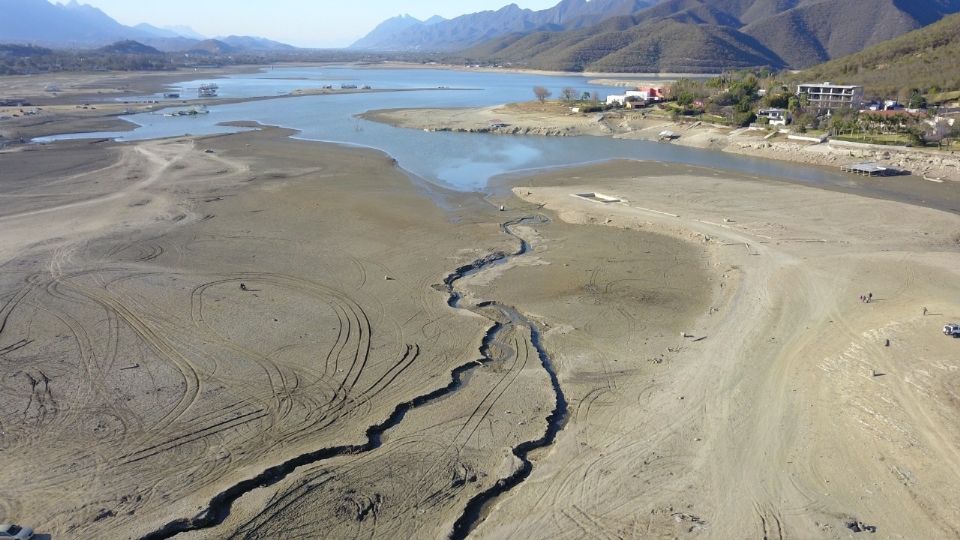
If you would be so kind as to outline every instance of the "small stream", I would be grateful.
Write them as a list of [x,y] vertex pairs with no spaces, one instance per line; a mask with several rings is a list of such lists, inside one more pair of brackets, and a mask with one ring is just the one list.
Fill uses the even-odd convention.
[[[544,347],[541,332],[535,324],[513,307],[490,301],[480,303],[471,307],[461,306],[462,296],[453,288],[457,281],[503,263],[511,258],[525,255],[531,252],[530,244],[511,230],[513,226],[524,224],[541,224],[549,222],[544,216],[518,218],[502,225],[502,231],[520,242],[520,248],[513,254],[495,253],[457,270],[445,280],[450,296],[449,304],[453,307],[479,313],[478,309],[496,309],[510,322],[506,325],[529,328],[531,343],[537,352],[541,364],[550,379],[555,401],[553,409],[546,419],[547,425],[545,432],[540,438],[524,442],[513,448],[512,453],[521,461],[521,466],[510,475],[472,498],[454,524],[449,538],[455,540],[464,539],[484,520],[491,504],[497,499],[525,481],[533,471],[533,465],[529,458],[532,452],[552,445],[568,419],[568,402],[561,386],[554,363]],[[489,351],[483,350],[484,358],[491,358]]]
[[479,361],[471,361],[452,370],[450,384],[398,405],[385,421],[366,428],[366,443],[323,448],[299,455],[272,467],[249,479],[241,481],[213,497],[205,510],[193,517],[173,520],[162,527],[141,537],[142,540],[160,540],[172,538],[182,533],[210,529],[219,526],[230,516],[233,504],[244,495],[256,489],[274,485],[302,467],[340,456],[366,453],[381,447],[383,434],[400,424],[409,412],[453,393],[463,386],[465,374],[494,360],[491,351],[491,345],[499,335],[511,326],[529,328],[531,342],[538,354],[542,366],[549,376],[555,397],[554,408],[546,419],[547,425],[544,435],[535,440],[521,443],[511,451],[523,464],[513,473],[471,499],[449,535],[455,539],[465,538],[484,518],[484,512],[490,503],[520,484],[529,476],[533,468],[528,456],[535,450],[552,445],[568,418],[568,405],[552,360],[543,346],[541,334],[538,327],[514,308],[490,301],[462,307],[463,295],[454,288],[457,282],[515,257],[528,254],[531,248],[528,242],[514,233],[510,228],[520,224],[549,222],[544,216],[522,218],[502,224],[502,231],[520,242],[519,250],[512,254],[497,252],[457,269],[443,281],[449,295],[448,304],[452,307],[482,314],[481,310],[494,308],[502,314],[506,322],[495,321],[483,338],[480,350],[482,357]]

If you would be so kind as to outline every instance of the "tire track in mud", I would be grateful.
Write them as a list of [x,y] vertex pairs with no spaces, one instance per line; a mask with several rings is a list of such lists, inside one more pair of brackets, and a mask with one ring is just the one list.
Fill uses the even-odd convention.
[[482,309],[496,309],[507,319],[506,323],[496,321],[485,334],[480,349],[483,359],[470,361],[452,370],[450,382],[445,386],[397,405],[388,418],[366,429],[366,443],[323,448],[296,456],[280,464],[270,467],[253,477],[233,485],[212,498],[205,509],[194,517],[177,519],[141,537],[141,540],[165,540],[183,533],[214,528],[222,524],[231,514],[233,503],[253,490],[274,485],[302,467],[340,456],[364,454],[381,447],[384,434],[401,423],[407,413],[454,393],[463,386],[465,375],[495,359],[490,356],[491,345],[506,328],[512,327],[529,329],[530,342],[550,380],[555,399],[554,408],[546,418],[547,426],[543,435],[537,439],[524,442],[513,448],[512,452],[523,464],[510,475],[471,499],[450,533],[450,538],[465,538],[484,518],[489,505],[528,478],[534,468],[528,456],[533,452],[552,445],[567,421],[569,408],[552,360],[543,346],[541,333],[538,327],[514,308],[490,301],[467,307],[461,306],[463,295],[456,291],[455,285],[459,281],[514,258],[531,253],[531,244],[511,230],[513,226],[530,223],[548,223],[544,216],[518,218],[502,224],[501,231],[520,242],[520,247],[515,253],[496,252],[457,269],[443,280],[443,288],[449,294],[448,305],[453,308],[466,310],[483,315]]

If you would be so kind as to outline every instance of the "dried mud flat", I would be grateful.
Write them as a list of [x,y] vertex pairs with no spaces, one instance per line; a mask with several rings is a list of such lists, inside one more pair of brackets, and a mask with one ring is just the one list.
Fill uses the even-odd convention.
[[[555,226],[538,212],[501,213],[479,197],[412,183],[386,156],[369,151],[292,141],[282,130],[113,146],[79,141],[0,154],[3,165],[3,328],[0,334],[1,404],[2,514],[59,537],[133,537],[205,536],[348,535],[363,529],[382,536],[464,534],[485,516],[486,504],[523,480],[565,423],[568,408],[541,335],[543,326],[494,296],[473,297],[468,283],[516,263],[540,265],[537,229]],[[585,229],[568,237],[588,246],[596,232]],[[555,280],[575,290],[581,275],[573,273]],[[694,252],[676,241],[672,249]]]
[[[371,151],[290,140],[282,129],[118,145],[77,142],[0,153],[0,306],[0,515],[61,538],[499,537],[847,537],[858,522],[888,536],[951,536],[958,531],[957,343],[936,333],[942,318],[958,317],[958,216],[906,205],[654,163],[620,162],[508,181],[521,187],[489,200],[413,182],[387,156]],[[611,195],[618,203],[570,196],[588,191]],[[872,305],[855,302],[867,288],[877,297]]]
[[[960,342],[939,332],[945,322],[960,319],[960,216],[919,207],[668,164],[618,162],[510,180],[515,194],[569,223],[666,234],[703,245],[719,289],[704,315],[643,369],[644,377],[615,377],[603,385],[583,375],[605,373],[603,345],[624,354],[612,341],[590,332],[546,333],[561,366],[577,365],[581,375],[564,380],[573,406],[572,420],[550,458],[475,532],[478,537],[564,536],[568,531],[605,537],[845,538],[872,532],[887,538],[946,538],[960,535],[960,424],[957,420],[960,386]],[[549,313],[553,325],[563,324],[566,316],[528,288],[514,293],[520,309]],[[576,196],[599,191],[616,203]],[[872,293],[873,301],[863,304],[857,297]]]

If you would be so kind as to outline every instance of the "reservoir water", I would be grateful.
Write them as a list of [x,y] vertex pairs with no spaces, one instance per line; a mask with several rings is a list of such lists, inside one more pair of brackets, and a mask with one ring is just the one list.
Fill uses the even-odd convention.
[[[557,96],[564,87],[600,93],[601,97],[623,90],[594,85],[585,77],[434,69],[397,69],[327,66],[272,68],[261,73],[236,75],[216,80],[223,98],[274,96],[327,85],[353,84],[381,89],[422,89],[413,91],[309,96],[210,106],[210,114],[191,117],[168,117],[153,112],[122,117],[140,126],[130,132],[70,134],[39,139],[35,142],[77,138],[108,137],[123,141],[234,132],[239,128],[220,126],[223,122],[245,120],[296,129],[299,138],[373,147],[390,154],[405,169],[421,177],[460,190],[483,190],[489,179],[497,175],[529,169],[572,165],[621,158],[684,163],[807,184],[855,189],[857,185],[849,176],[797,165],[647,141],[624,140],[601,137],[556,137],[512,136],[420,131],[393,127],[356,118],[358,114],[375,109],[485,106],[533,99],[532,87],[542,84]],[[173,85],[188,95],[206,81],[192,81]]]

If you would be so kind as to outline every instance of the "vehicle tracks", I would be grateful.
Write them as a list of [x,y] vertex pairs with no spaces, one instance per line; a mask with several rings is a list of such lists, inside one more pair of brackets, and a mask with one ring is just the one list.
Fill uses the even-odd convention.
[[[522,217],[505,223],[500,227],[504,233],[519,241],[520,247],[515,253],[496,252],[457,269],[443,280],[443,286],[449,295],[448,304],[455,309],[461,309],[484,315],[483,310],[495,309],[501,313],[507,322],[495,321],[483,338],[480,349],[483,359],[470,361],[452,370],[449,384],[445,386],[397,405],[388,418],[366,429],[366,443],[323,448],[299,455],[266,469],[257,475],[233,485],[212,498],[205,509],[194,517],[177,519],[143,536],[141,540],[159,540],[171,538],[182,533],[213,528],[223,523],[230,515],[233,503],[252,490],[276,484],[300,468],[340,456],[363,454],[381,447],[384,434],[401,423],[409,412],[438,400],[456,391],[463,386],[465,375],[493,360],[489,353],[491,345],[507,327],[528,329],[531,343],[550,381],[554,396],[554,407],[546,418],[547,426],[542,436],[534,440],[523,442],[512,449],[512,453],[520,460],[521,466],[507,477],[499,480],[493,486],[471,498],[450,532],[450,538],[465,538],[482,521],[490,504],[526,480],[534,469],[529,457],[532,452],[552,445],[568,419],[568,405],[552,360],[543,345],[541,332],[537,326],[513,307],[490,301],[462,307],[463,296],[455,287],[458,281],[516,257],[531,253],[531,244],[511,230],[516,225],[549,222],[544,216]],[[408,348],[405,358],[416,358],[419,349]]]

